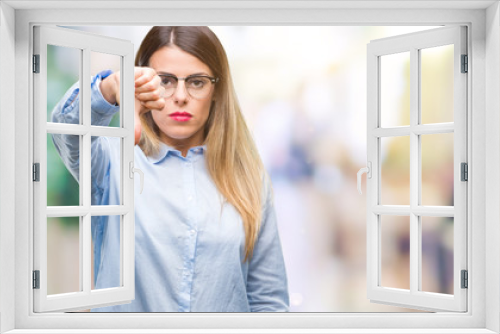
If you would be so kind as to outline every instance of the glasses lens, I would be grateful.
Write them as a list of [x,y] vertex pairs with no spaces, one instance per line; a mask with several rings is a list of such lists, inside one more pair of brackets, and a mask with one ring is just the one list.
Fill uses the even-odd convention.
[[160,75],[161,80],[161,84],[165,90],[165,93],[164,97],[170,97],[174,92],[177,86],[177,82],[178,82],[177,78],[172,76]]
[[210,93],[211,89],[211,82],[209,78],[200,76],[193,76],[195,77],[190,77],[186,79],[186,87],[190,95],[195,98],[203,98],[207,97]]

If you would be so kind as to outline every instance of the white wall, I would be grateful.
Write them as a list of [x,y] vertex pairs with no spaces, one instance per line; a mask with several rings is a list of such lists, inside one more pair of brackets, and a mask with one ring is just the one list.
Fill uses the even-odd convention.
[[[439,10],[427,11],[363,11],[362,15],[345,11],[309,11],[271,10],[263,15],[258,11],[249,11],[235,16],[222,11],[158,11],[152,14],[136,11],[122,16],[110,11],[59,11],[53,10],[17,11],[17,72],[13,72],[14,51],[13,38],[14,12],[3,3],[0,8],[0,21],[2,26],[0,38],[0,139],[12,140],[16,132],[18,141],[15,145],[21,148],[16,155],[18,161],[16,173],[18,191],[14,194],[13,150],[0,151],[0,243],[0,261],[1,265],[0,291],[1,333],[13,324],[12,311],[14,307],[13,290],[14,268],[18,274],[18,308],[16,324],[20,328],[33,328],[38,326],[67,328],[74,326],[104,328],[106,324],[106,317],[93,317],[91,323],[86,316],[76,320],[55,316],[33,319],[28,317],[26,311],[29,307],[29,291],[23,287],[29,283],[30,267],[27,259],[29,254],[27,245],[29,218],[27,193],[30,171],[28,145],[29,104],[25,93],[28,85],[29,55],[28,45],[29,35],[27,22],[76,22],[83,24],[91,20],[99,20],[103,22],[125,21],[137,24],[161,22],[228,22],[258,22],[257,15],[263,21],[319,23],[338,22],[389,22],[402,23],[420,18],[426,22],[473,22],[474,58],[474,99],[473,132],[476,172],[472,168],[469,173],[474,179],[472,219],[476,226],[485,224],[485,201],[490,211],[487,225],[498,225],[500,211],[497,207],[500,199],[500,177],[498,171],[500,137],[498,136],[499,114],[499,51],[498,6],[490,8],[486,27],[483,10],[463,11],[446,10],[446,14]],[[392,314],[361,318],[345,316],[333,317],[319,316],[281,317],[282,322],[300,328],[306,326],[322,328],[345,326],[370,327],[388,327],[388,323],[394,327]],[[482,296],[488,296],[488,306],[497,307],[488,310],[488,327],[498,333],[498,303],[500,299],[499,274],[490,270],[493,283],[489,285],[486,294],[476,292],[483,289],[484,284],[469,293],[475,314],[484,315],[485,305]],[[222,323],[216,316],[198,321],[194,316],[189,318],[172,315],[170,325],[176,327],[196,325],[217,328],[223,327],[255,326],[255,317],[226,317]],[[470,236],[475,240],[470,261],[473,265],[472,273],[476,272],[482,274],[474,279],[483,281],[484,263],[483,241],[477,235],[484,235],[482,228]],[[14,235],[13,229],[14,213],[11,206],[13,194],[17,196],[16,239],[23,241],[18,243],[16,267],[13,261],[13,240],[4,237]],[[499,226],[492,226],[488,231],[488,250],[498,256],[498,247]],[[485,26],[492,35],[487,43],[493,52],[489,57],[488,67],[484,66],[484,30]],[[495,136],[493,141],[485,143],[485,103],[488,111],[488,131]],[[5,120],[12,121],[14,92],[17,96],[16,121],[16,130]],[[165,326],[164,320],[151,317],[144,320],[160,329]],[[136,317],[130,317],[121,324],[122,328],[131,328],[139,322]],[[454,328],[470,325],[466,316],[453,323]],[[425,326],[437,327],[442,319],[430,318]],[[481,317],[471,327],[483,328],[485,320]],[[487,155],[494,156],[485,167],[484,159],[485,147]],[[488,95],[485,95],[485,69],[488,73]],[[413,319],[399,316],[400,323]],[[488,183],[485,190],[485,171],[490,172],[487,176]],[[12,80],[16,75],[17,91]],[[8,48],[10,59],[4,56]],[[259,326],[264,326],[270,322],[260,322]],[[9,27],[4,33],[4,25],[8,23]],[[486,103],[485,97],[495,100]]]
[[[496,3],[487,9],[486,22],[486,91],[486,119],[488,120],[486,124],[486,137],[489,140],[485,143],[486,155],[486,167],[485,173],[487,180],[485,187],[486,193],[486,217],[494,222],[493,224],[487,224],[486,237],[486,254],[492,254],[497,258],[500,254],[500,227],[498,223],[500,220],[500,175],[499,171],[500,129],[500,90],[498,77],[500,77],[500,31],[499,4]],[[491,306],[486,308],[486,328],[499,332],[500,328],[498,321],[498,315],[500,311],[498,307],[498,302],[495,302],[490,299],[500,299],[500,277],[499,268],[486,263],[486,276],[492,279],[488,282],[495,282],[486,286],[486,305]]]
[[[14,175],[15,155],[14,145],[3,145],[0,151],[0,263],[2,263],[0,279],[0,333],[14,328],[14,289],[15,285],[14,272],[14,236],[15,208],[14,203],[15,179]],[[0,123],[0,141],[14,143],[14,88],[15,72],[14,61],[15,39],[15,12],[10,6],[0,2]]]

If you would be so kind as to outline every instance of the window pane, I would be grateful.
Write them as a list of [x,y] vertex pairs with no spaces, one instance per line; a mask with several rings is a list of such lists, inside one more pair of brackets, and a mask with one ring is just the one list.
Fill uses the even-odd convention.
[[49,295],[82,291],[80,290],[80,237],[79,235],[80,217],[59,217],[57,218],[47,218],[47,292]]
[[410,178],[409,159],[410,141],[409,136],[400,136],[398,137],[389,137],[380,139],[381,155],[381,205],[410,205]]
[[396,54],[383,56],[380,57],[380,99],[381,121],[381,127],[404,126],[410,125],[410,52],[405,52]]
[[380,219],[381,270],[381,286],[385,287],[405,289],[410,289],[410,216],[402,216],[382,215]]
[[[91,75],[94,76],[100,73],[105,76],[104,73],[111,71],[112,72],[117,72],[119,76],[121,74],[120,70],[121,62],[121,56],[114,55],[91,51]],[[120,112],[118,112],[112,117],[111,122],[108,118],[105,123],[101,124],[92,124],[94,125],[105,126],[120,127]],[[121,76],[119,81],[121,84]]]
[[54,140],[59,143],[66,142],[71,143],[77,147],[80,145],[80,136],[73,135],[47,134],[47,206],[76,206],[80,205],[80,192],[78,180],[80,164],[80,157],[78,152],[75,154],[64,154],[68,163],[71,167],[71,171],[66,167],[54,144]]
[[441,134],[421,135],[421,142],[422,172],[422,205],[443,206],[454,206],[454,134],[452,133]]
[[[120,239],[121,233],[121,216],[116,215],[112,216],[92,216],[92,223],[92,290],[107,288],[118,287],[122,286],[121,281],[121,243]],[[106,254],[101,254],[102,244],[105,239],[110,246],[106,249],[111,251]]]
[[72,85],[79,81],[81,50],[72,48],[52,45],[47,45],[47,121],[52,122],[51,114],[53,109]]
[[421,124],[430,123],[453,122],[453,103],[454,97],[453,93],[454,85],[454,75],[453,71],[454,63],[453,57],[454,53],[454,46],[450,45],[437,47],[420,50],[421,62]]
[[120,205],[121,191],[121,138],[113,137],[99,137],[93,136],[91,139],[91,157],[92,161],[91,178],[91,188],[92,194],[91,205]]
[[422,285],[421,287],[422,291],[450,294],[454,294],[453,282],[454,256],[453,258],[454,244],[454,218],[450,217],[421,217],[421,239],[422,245],[421,249],[422,269]]

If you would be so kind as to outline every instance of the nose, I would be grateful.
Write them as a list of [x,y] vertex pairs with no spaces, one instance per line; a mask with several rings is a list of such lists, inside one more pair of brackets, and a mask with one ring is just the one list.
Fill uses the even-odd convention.
[[180,104],[187,102],[188,96],[188,94],[185,85],[185,81],[183,80],[179,80],[177,84],[177,86],[172,97],[176,103],[182,103]]

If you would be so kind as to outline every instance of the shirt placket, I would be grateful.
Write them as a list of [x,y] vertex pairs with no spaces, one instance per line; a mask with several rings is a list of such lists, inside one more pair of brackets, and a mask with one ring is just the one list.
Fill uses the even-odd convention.
[[195,209],[196,197],[194,175],[194,165],[192,157],[189,153],[183,164],[183,178],[185,202],[185,239],[183,255],[183,262],[181,288],[181,302],[179,306],[179,311],[184,312],[190,311],[191,307],[191,294],[194,270],[194,262],[197,237],[197,227],[195,219],[196,207]]

